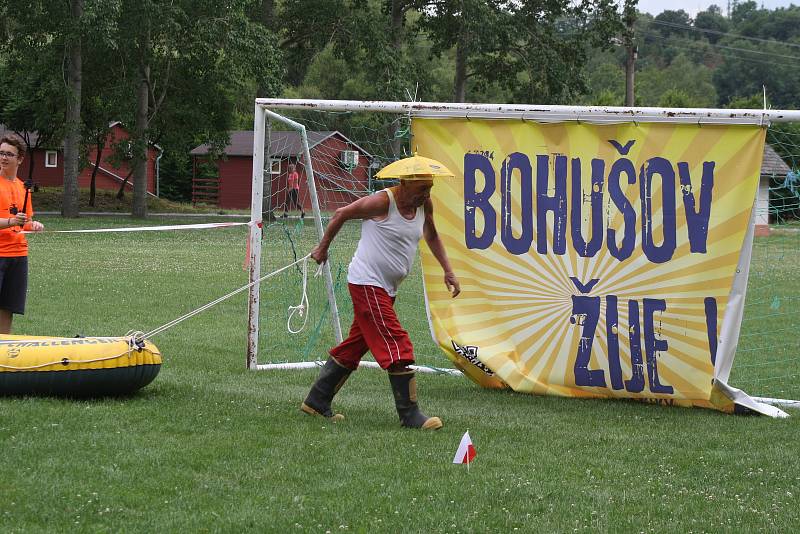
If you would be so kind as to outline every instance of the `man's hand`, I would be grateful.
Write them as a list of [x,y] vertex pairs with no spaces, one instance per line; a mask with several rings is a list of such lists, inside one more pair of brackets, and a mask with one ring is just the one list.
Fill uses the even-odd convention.
[[37,221],[31,221],[31,231],[36,232],[40,232],[44,230],[44,226],[41,222]]
[[459,282],[457,278],[453,272],[446,272],[445,274],[444,281],[446,286],[451,293],[453,298],[460,294],[460,286]]
[[11,218],[14,226],[24,226],[24,224],[28,221],[27,214],[21,211],[20,211],[14,215],[15,216]]
[[326,262],[328,258],[328,251],[327,246],[322,246],[322,244],[318,244],[311,253],[311,258],[318,264],[322,264]]

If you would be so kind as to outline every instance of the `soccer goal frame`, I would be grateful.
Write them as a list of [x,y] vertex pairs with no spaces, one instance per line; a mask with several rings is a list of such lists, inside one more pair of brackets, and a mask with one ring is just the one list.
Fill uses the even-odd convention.
[[[723,124],[768,126],[772,123],[800,121],[800,112],[795,110],[625,107],[573,106],[546,106],[499,104],[473,104],[417,102],[315,100],[307,99],[256,99],[254,110],[254,129],[250,251],[250,281],[247,368],[255,369],[316,366],[319,362],[308,362],[285,365],[258,365],[258,334],[259,286],[262,231],[260,224],[262,220],[265,161],[269,161],[268,146],[268,120],[278,121],[299,132],[302,142],[302,157],[306,170],[306,178],[313,210],[313,220],[320,239],[324,231],[314,177],[314,170],[305,126],[280,114],[276,110],[302,111],[391,113],[416,118],[514,119],[544,123],[569,122],[584,122],[596,124],[663,122],[698,124]],[[342,341],[342,332],[330,266],[326,263],[323,268],[331,316],[332,328],[337,342]]]
[[[270,110],[257,102],[255,108],[253,161],[253,173],[251,207],[251,227],[249,239],[249,280],[250,284],[248,304],[248,334],[247,365],[248,369],[258,369],[259,310],[260,304],[261,252],[263,217],[263,185],[265,173],[270,171],[265,165],[265,161],[270,161],[267,142],[268,136],[267,119],[276,120],[297,131],[301,137],[302,155],[307,171],[307,182],[312,205],[314,225],[320,240],[324,232],[314,177],[313,165],[305,126]],[[331,314],[331,321],[335,338],[339,343],[343,339],[335,296],[333,279],[329,262],[322,266]]]

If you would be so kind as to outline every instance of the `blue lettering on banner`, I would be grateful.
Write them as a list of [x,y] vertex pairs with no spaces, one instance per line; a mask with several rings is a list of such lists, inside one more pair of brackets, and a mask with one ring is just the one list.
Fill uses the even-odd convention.
[[712,365],[716,363],[718,339],[717,334],[717,305],[716,300],[712,297],[706,297],[704,300],[704,305],[707,329],[710,357]]
[[571,206],[570,219],[572,240],[576,251],[583,257],[593,257],[600,249],[603,241],[602,228],[603,188],[605,162],[601,160],[592,160],[591,189],[588,198],[590,205],[591,219],[591,239],[587,243],[582,234],[581,227],[582,206],[587,202],[587,195],[582,191],[580,158],[572,158],[572,189],[573,193]]
[[[530,248],[533,237],[533,212],[531,208],[532,198],[532,170],[529,160],[523,154],[513,153],[503,162],[501,170],[501,188],[503,192],[501,214],[502,219],[501,238],[504,245],[509,252],[516,255],[525,254]],[[520,172],[522,234],[518,239],[513,236],[511,221],[512,217],[511,209],[512,197],[511,193],[512,181],[512,174],[515,169]]]
[[[691,254],[706,254],[714,186],[715,161],[703,162],[699,188],[693,182],[688,162],[674,162],[662,157],[652,157],[639,164],[626,157],[615,159],[608,169],[605,159],[591,159],[590,191],[584,192],[582,182],[582,159],[560,154],[537,154],[533,156],[520,152],[509,154],[501,163],[498,189],[497,172],[486,150],[477,150],[464,154],[464,183],[465,243],[468,249],[487,249],[495,242],[499,225],[502,246],[512,255],[528,254],[534,243],[537,254],[567,254],[568,239],[573,250],[581,257],[594,257],[605,246],[611,256],[620,261],[631,258],[636,244],[636,210],[624,193],[623,179],[630,186],[638,183],[642,251],[651,264],[670,262],[676,250],[678,228],[686,228]],[[656,190],[660,196],[660,243],[656,242],[655,231],[657,222],[653,194]],[[679,224],[676,203],[676,189],[680,189],[686,225]],[[584,236],[581,226],[585,204],[588,204],[590,236]],[[611,226],[612,207],[623,216],[618,228]],[[621,156],[625,156],[632,145],[613,142]],[[500,219],[491,201],[497,193],[500,198]],[[519,221],[520,231],[517,237],[512,230],[512,218]],[[604,220],[602,213],[607,193],[609,210]],[[479,214],[484,222],[479,234],[477,227]],[[511,186],[518,175],[519,193]],[[552,233],[548,233],[548,217],[552,218]],[[520,207],[520,214],[512,214],[514,204]],[[479,176],[484,186],[478,191]],[[568,189],[571,189],[571,199],[568,203]]]
[[[511,254],[522,255],[531,253],[560,255],[573,254],[585,258],[596,257],[603,249],[619,263],[631,259],[639,241],[642,257],[652,264],[663,264],[671,261],[676,254],[679,232],[686,232],[690,254],[707,254],[716,165],[715,161],[706,161],[693,170],[689,163],[656,156],[637,162],[627,156],[635,142],[610,140],[618,155],[613,161],[593,157],[589,162],[564,154],[530,154],[515,152],[495,159],[494,151],[476,149],[464,154],[464,186],[465,242],[467,249],[484,250],[498,244]],[[674,395],[674,389],[660,373],[659,363],[669,352],[670,343],[663,334],[659,321],[667,309],[667,298],[624,299],[617,295],[591,294],[600,280],[591,278],[585,283],[571,275],[575,290],[571,298],[570,324],[577,326],[578,341],[573,372],[575,385],[662,396]],[[710,362],[715,364],[717,352],[717,300],[706,296],[704,306]],[[451,340],[455,352],[489,375],[493,374],[477,357],[478,347],[460,345]],[[592,359],[592,348],[605,345],[608,359]],[[627,336],[628,354],[621,353],[619,336]],[[627,311],[627,324],[621,324],[619,307]],[[596,344],[596,336],[606,336]],[[672,402],[662,398],[652,402]],[[588,167],[588,180],[583,171]]]
[[[487,249],[494,240],[496,233],[496,214],[489,201],[495,190],[495,172],[490,160],[482,155],[469,153],[464,156],[465,166],[464,177],[465,191],[470,191],[469,195],[465,197],[465,232],[468,248],[475,249]],[[480,210],[484,218],[484,229],[480,236],[476,235],[475,210]],[[484,188],[480,193],[476,191],[476,172],[483,174]]]
[[[566,250],[566,239],[565,230],[567,217],[567,158],[562,155],[557,155],[554,162],[555,172],[555,182],[553,188],[549,188],[549,156],[540,154],[537,158],[537,211],[536,215],[537,229],[537,253],[547,254],[547,213],[552,211],[554,220],[553,231],[553,252],[558,255],[563,255]],[[552,190],[553,195],[548,194]]]
[[[642,248],[647,258],[653,263],[664,263],[672,259],[676,246],[676,225],[674,209],[675,203],[675,174],[669,161],[663,158],[658,157],[648,160],[647,165],[642,167],[640,178],[640,189],[642,208]],[[661,245],[657,246],[654,241],[652,197],[653,178],[657,173],[661,180],[662,206],[662,223],[663,241]]]
[[626,391],[638,393],[643,391],[645,383],[644,376],[644,366],[641,347],[641,338],[639,316],[639,308],[637,300],[630,300],[628,308],[629,326],[628,330],[629,334],[629,341],[632,377],[625,382]]
[[668,344],[666,340],[656,338],[656,334],[654,326],[654,315],[656,311],[662,312],[666,310],[666,302],[662,299],[655,299],[645,298],[643,301],[643,321],[646,359],[650,389],[653,393],[659,393],[672,394],[673,390],[672,386],[662,385],[659,380],[657,359],[660,353],[668,350]]
[[[590,368],[592,350],[596,336],[604,334],[597,332],[597,327],[603,316],[601,309],[601,297],[587,295],[599,280],[593,279],[585,284],[574,277],[569,277],[581,295],[571,295],[572,305],[570,323],[579,327],[579,341],[575,356],[574,373],[575,385],[593,387],[609,387],[615,391],[624,390],[631,393],[642,393],[646,388],[652,393],[670,395],[674,394],[674,387],[664,383],[659,374],[659,357],[669,351],[669,342],[661,337],[661,327],[656,321],[656,314],[667,311],[666,299],[643,298],[641,302],[633,299],[627,301],[628,315],[627,332],[629,343],[630,378],[626,379],[623,375],[619,336],[625,330],[620,328],[619,317],[619,297],[615,295],[605,295],[605,331],[607,351],[607,369]],[[716,356],[717,332],[717,316],[716,299],[709,297],[704,299],[710,358],[713,364]]]

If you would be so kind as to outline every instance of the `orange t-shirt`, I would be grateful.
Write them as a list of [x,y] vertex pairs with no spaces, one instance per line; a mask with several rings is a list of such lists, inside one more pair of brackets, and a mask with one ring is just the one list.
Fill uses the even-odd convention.
[[[17,210],[22,210],[25,199],[25,185],[18,177],[11,181],[0,175],[0,220],[13,217],[11,211],[15,206]],[[28,247],[26,239],[19,226],[0,229],[0,257],[17,257],[28,256]],[[33,216],[32,203],[29,195],[26,210],[29,221]],[[29,229],[30,223],[26,223],[25,229]]]

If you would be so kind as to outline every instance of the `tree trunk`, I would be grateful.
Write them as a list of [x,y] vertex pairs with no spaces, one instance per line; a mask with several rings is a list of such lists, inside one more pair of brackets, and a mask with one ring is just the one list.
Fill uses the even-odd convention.
[[455,53],[454,95],[454,102],[461,103],[465,102],[467,70],[467,30],[462,26],[459,30],[459,35]]
[[636,9],[636,3],[631,0],[626,0],[624,7],[624,21],[626,26],[625,33],[626,61],[625,65],[626,81],[626,88],[625,105],[631,107],[635,106],[634,78],[635,68],[635,61],[638,55],[637,48],[634,42],[634,26],[637,14]]
[[[266,29],[271,30],[276,26],[275,15],[275,0],[262,0],[261,7],[259,14],[260,21]],[[260,84],[257,90],[257,97],[262,98],[270,97],[275,95],[269,93],[268,88],[268,83],[265,82],[264,84]]]
[[126,176],[122,183],[121,184],[119,189],[116,195],[117,200],[122,200],[124,197],[124,193],[125,187],[129,182],[130,179],[133,174],[134,170],[131,170]]
[[272,29],[275,23],[274,17],[275,15],[275,0],[262,0],[261,9],[261,21],[264,26],[270,29]]
[[391,5],[391,29],[390,27],[392,42],[395,50],[399,50],[403,43],[403,30],[405,15],[407,8],[407,0],[392,0]]
[[137,106],[135,122],[136,139],[132,146],[133,154],[133,193],[132,216],[142,218],[147,217],[147,205],[146,201],[147,185],[147,168],[148,144],[147,140],[149,101],[149,83],[150,69],[147,58],[147,52],[150,47],[150,36],[148,30],[143,38],[142,49],[142,61],[140,67],[140,78],[137,93]]
[[[407,4],[407,0],[391,0],[391,12],[390,29],[391,41],[395,50],[399,51],[403,43],[403,29]],[[392,153],[396,156],[401,156],[403,149],[404,139],[397,136],[400,126],[398,121],[393,121],[389,127],[389,134],[391,137],[391,147]],[[410,147],[413,154],[415,147]]]
[[[82,45],[79,30],[73,33],[68,43],[67,80],[68,86],[66,120],[66,134],[64,144],[64,170],[62,208],[61,213],[63,217],[79,217],[79,193],[78,184],[79,162],[79,152],[81,140],[81,103],[82,81]],[[83,16],[83,0],[70,0],[70,9],[72,20],[78,22]]]
[[627,49],[626,68],[626,90],[625,105],[631,107],[635,106],[634,80],[636,52],[636,47],[632,45]]
[[96,149],[97,151],[94,168],[93,167],[90,183],[89,202],[89,206],[94,207],[96,198],[96,178],[101,160],[102,152],[105,145],[105,138],[98,138],[96,141]]

